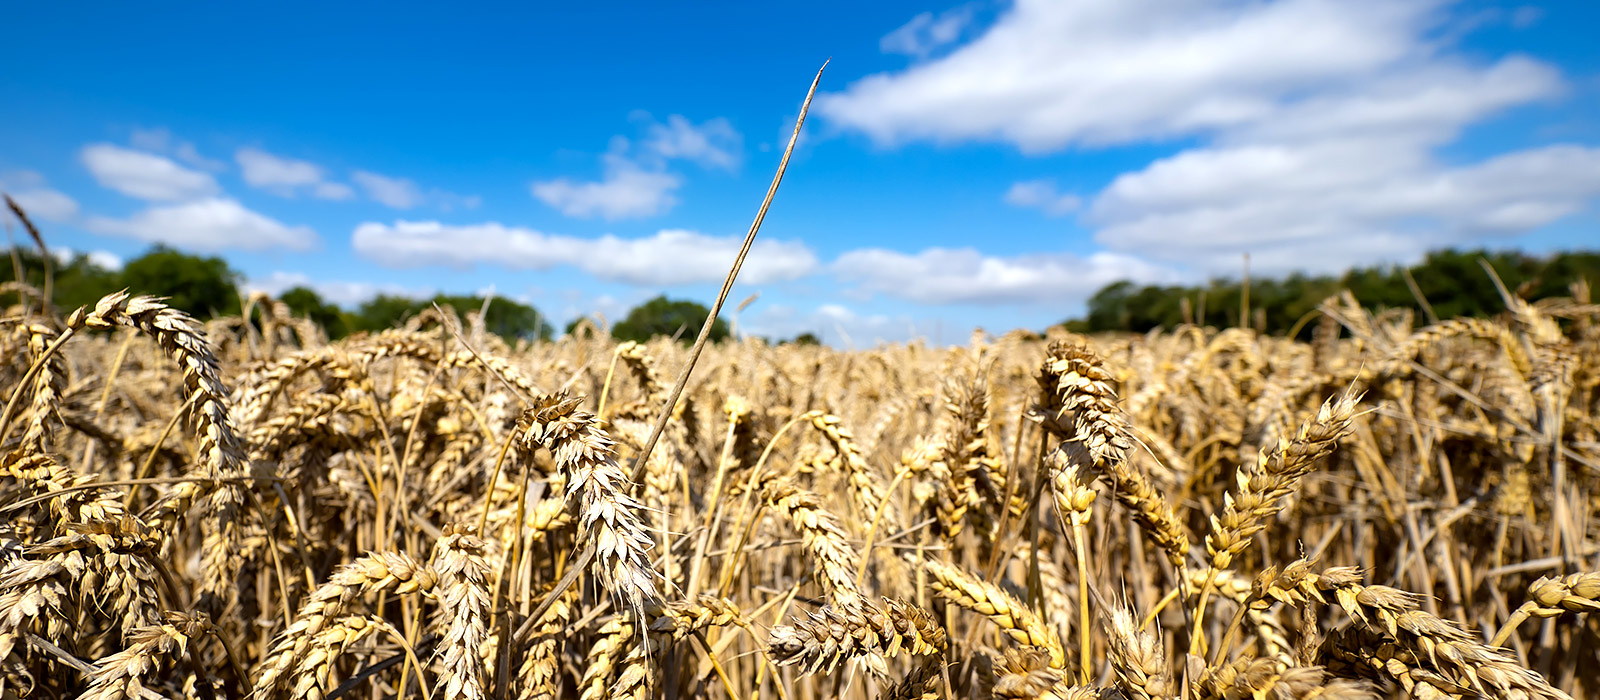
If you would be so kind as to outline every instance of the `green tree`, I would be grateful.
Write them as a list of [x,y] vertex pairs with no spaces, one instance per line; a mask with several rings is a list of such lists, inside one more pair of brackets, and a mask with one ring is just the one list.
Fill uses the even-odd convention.
[[381,294],[361,304],[354,312],[347,315],[347,325],[351,331],[376,332],[396,327],[406,318],[421,308],[418,300],[395,295]]
[[237,314],[241,310],[237,284],[238,276],[221,258],[189,255],[158,244],[149,252],[127,263],[120,274],[120,283],[132,293],[168,297],[167,304],[197,317]]
[[[422,300],[390,295],[380,295],[364,303],[354,312],[348,315],[352,330],[374,332],[396,327],[406,319],[435,304],[454,309],[458,315],[464,316],[469,313],[477,313],[483,306],[483,296],[456,296],[439,294],[431,299]],[[549,340],[554,330],[535,308],[508,299],[496,297],[490,304],[485,319],[486,329],[508,340],[523,339]]]
[[[489,305],[484,320],[487,330],[509,340],[521,339],[534,340],[550,340],[553,335],[553,328],[534,307],[502,297],[495,297]],[[426,302],[419,304],[418,311],[432,304],[451,307],[461,316],[479,312],[483,307],[484,298],[479,296],[453,296],[441,294]]]
[[321,327],[330,339],[342,338],[349,333],[345,320],[344,315],[338,307],[327,303],[312,289],[301,285],[284,291],[278,299],[288,306],[294,315],[304,317]]
[[[685,300],[669,300],[664,294],[633,308],[625,318],[613,327],[612,335],[620,340],[632,340],[642,342],[656,336],[669,336],[678,335],[680,342],[689,343],[696,337],[709,312],[707,307],[696,302]],[[708,340],[719,341],[730,337],[727,323],[719,318],[714,322]]]
[[[91,306],[104,296],[121,289],[118,273],[95,264],[85,254],[76,254],[67,262],[53,261],[53,306],[63,314],[82,306]],[[44,267],[42,259],[33,248],[19,246],[11,251],[22,268],[23,281],[42,291],[44,287]],[[0,283],[16,280],[16,270],[9,257],[0,261]],[[14,297],[0,300],[4,304],[13,303]]]
[[1440,319],[1491,316],[1505,311],[1505,303],[1482,264],[1486,261],[1510,292],[1528,300],[1572,294],[1571,285],[1579,280],[1600,283],[1600,253],[1584,251],[1558,253],[1542,258],[1515,251],[1492,252],[1481,250],[1433,250],[1420,263],[1405,269],[1393,265],[1352,268],[1340,276],[1292,274],[1280,279],[1260,278],[1250,280],[1250,319],[1240,319],[1242,289],[1238,280],[1216,279],[1198,286],[1141,287],[1124,280],[1103,287],[1088,301],[1085,319],[1066,323],[1089,332],[1120,331],[1144,332],[1156,328],[1171,328],[1184,320],[1183,301],[1188,299],[1192,314],[1204,313],[1196,322],[1218,326],[1250,325],[1272,333],[1284,333],[1317,308],[1320,301],[1348,288],[1360,303],[1376,311],[1401,307],[1422,312],[1417,293],[1428,302]]

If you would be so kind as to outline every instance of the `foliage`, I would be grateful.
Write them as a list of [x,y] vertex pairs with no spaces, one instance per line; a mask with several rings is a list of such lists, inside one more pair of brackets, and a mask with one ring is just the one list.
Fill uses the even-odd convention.
[[283,292],[278,299],[288,306],[294,315],[304,317],[321,327],[331,340],[341,338],[349,333],[343,313],[337,306],[327,303],[312,289],[302,286],[297,286]]
[[[55,262],[53,273],[53,294],[55,307],[69,311],[79,307],[93,304],[105,295],[120,289],[121,281],[119,273],[101,267],[90,260],[87,255],[77,254],[67,263]],[[10,250],[23,270],[23,280],[34,287],[43,290],[45,277],[42,259],[34,249],[18,246]],[[0,282],[7,282],[16,280],[15,266],[8,261],[0,261]]]
[[[612,335],[619,340],[632,340],[642,342],[657,336],[678,336],[680,342],[691,343],[697,335],[709,311],[707,307],[696,302],[685,300],[670,300],[664,295],[660,295],[632,309],[625,318],[612,328]],[[719,341],[728,338],[730,334],[726,322],[719,318],[714,323],[708,340]]]
[[[479,296],[460,296],[439,294],[430,299],[421,300],[391,295],[380,295],[364,303],[355,311],[347,315],[347,322],[351,330],[374,332],[401,325],[404,320],[436,304],[454,309],[458,315],[475,314],[483,309],[484,298]],[[549,340],[553,334],[553,328],[534,307],[501,297],[496,297],[488,306],[485,323],[488,330],[508,340],[523,339]]]
[[1600,281],[1600,252],[1567,252],[1541,258],[1518,252],[1503,252],[1441,250],[1430,253],[1417,265],[1407,268],[1377,266],[1352,269],[1337,277],[1294,273],[1280,279],[1252,279],[1249,288],[1249,324],[1240,324],[1242,288],[1236,280],[1216,279],[1203,286],[1140,286],[1124,280],[1103,287],[1089,300],[1086,317],[1066,322],[1069,328],[1082,332],[1130,331],[1143,332],[1188,322],[1225,327],[1248,325],[1269,333],[1284,334],[1314,310],[1321,301],[1345,288],[1372,309],[1411,308],[1422,318],[1424,312],[1405,278],[1408,272],[1438,318],[1487,317],[1502,312],[1506,305],[1479,259],[1487,261],[1508,289],[1528,299],[1570,295],[1570,285],[1577,280]]
[[[54,261],[52,293],[56,307],[68,310],[93,304],[105,295],[123,288],[138,289],[155,296],[168,297],[168,305],[201,318],[239,313],[238,275],[221,258],[190,255],[159,245],[143,255],[130,261],[119,271],[104,269],[82,254],[75,255],[66,263]],[[44,266],[38,252],[19,246],[11,250],[22,267],[25,281],[37,288],[44,289]],[[15,280],[14,265],[0,264],[0,282]]]
[[240,309],[237,273],[220,257],[203,257],[186,254],[159,244],[148,253],[127,263],[121,272],[120,280],[123,287],[142,290],[147,293],[168,298],[167,305],[200,317],[237,314]]

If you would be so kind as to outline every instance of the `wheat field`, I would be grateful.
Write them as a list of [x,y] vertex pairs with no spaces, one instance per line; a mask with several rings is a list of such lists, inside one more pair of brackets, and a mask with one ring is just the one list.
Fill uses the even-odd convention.
[[[667,340],[619,343],[592,325],[552,343],[507,345],[472,316],[430,311],[391,331],[332,342],[269,297],[251,297],[242,317],[200,323],[152,298],[115,293],[93,307],[44,315],[34,290],[15,284],[3,331],[5,396],[0,589],[0,680],[5,698],[468,698],[1180,698],[1581,698],[1600,691],[1596,536],[1600,327],[1586,288],[1532,304],[1511,297],[1503,317],[1418,327],[1405,311],[1372,316],[1347,295],[1327,300],[1309,343],[1209,327],[1122,337],[975,335],[964,348],[906,344],[856,352],[746,340],[709,346],[677,402],[666,405],[688,349]],[[639,459],[663,415],[658,443]]]

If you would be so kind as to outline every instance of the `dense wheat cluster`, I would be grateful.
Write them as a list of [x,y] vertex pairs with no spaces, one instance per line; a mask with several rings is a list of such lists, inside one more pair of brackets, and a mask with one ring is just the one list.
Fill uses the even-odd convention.
[[[271,298],[251,298],[243,317],[200,323],[152,298],[116,293],[92,308],[46,313],[35,289],[10,285],[4,342],[0,562],[0,680],[4,697],[126,699],[780,698],[1567,698],[1599,695],[1600,538],[1589,528],[1600,509],[1600,327],[1586,288],[1535,305],[1511,298],[1501,318],[1416,324],[1408,313],[1368,314],[1348,295],[1326,301],[1310,344],[1209,327],[1122,337],[975,336],[967,347],[894,346],[855,352],[745,340],[710,347],[673,406],[671,386],[688,352],[674,342],[618,343],[590,325],[554,343],[507,345],[474,318],[429,312],[392,331],[331,342]],[[654,450],[641,455],[661,415],[668,416]]]

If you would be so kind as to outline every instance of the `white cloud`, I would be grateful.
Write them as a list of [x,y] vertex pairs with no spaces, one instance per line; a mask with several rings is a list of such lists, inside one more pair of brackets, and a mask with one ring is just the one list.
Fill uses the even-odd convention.
[[1097,3],[1020,0],[980,37],[937,60],[859,80],[845,91],[818,97],[818,111],[838,124],[863,131],[881,143],[894,144],[917,138],[941,141],[991,140],[1013,143],[1028,152],[1050,151],[1076,143],[1106,144],[1191,134],[1254,122],[1279,103],[1312,87],[1358,79],[1420,53],[1416,36],[1431,22],[1434,2],[1421,0],[1299,0],[1244,4],[1214,0],[1131,0]]
[[368,171],[359,170],[352,172],[351,179],[362,187],[370,198],[392,208],[406,209],[419,205],[424,201],[424,197],[416,183],[408,179],[389,177]]
[[43,187],[47,184],[46,178],[36,171],[28,170],[18,170],[0,173],[0,187],[21,189]]
[[300,188],[307,189],[315,198],[331,200],[346,200],[354,197],[354,190],[349,186],[342,183],[326,181],[324,169],[311,162],[279,156],[254,147],[244,147],[235,151],[235,159],[241,170],[241,175],[247,184],[282,196],[293,197]]
[[317,184],[323,180],[322,170],[310,162],[281,157],[256,148],[247,147],[236,150],[235,159],[241,168],[241,174],[246,183],[256,187],[292,187]]
[[363,256],[388,267],[418,267],[432,265],[446,265],[464,268],[478,263],[495,262],[514,268],[547,269],[580,256],[580,239],[549,235],[530,229],[505,226],[495,222],[461,226],[446,225],[436,221],[399,221],[390,225],[374,222],[361,223],[354,231],[351,238],[352,250]]
[[1531,27],[1538,23],[1544,16],[1544,9],[1534,6],[1519,6],[1511,13],[1510,22],[1513,27],[1519,29],[1526,29]]
[[77,202],[65,194],[56,190],[47,188],[33,188],[8,193],[31,219],[55,222],[69,221],[75,217],[79,209]]
[[200,154],[192,142],[176,140],[167,128],[156,128],[146,129],[137,127],[132,130],[130,138],[131,145],[138,149],[172,156],[193,167],[208,171],[219,172],[227,168],[224,163],[206,157]]
[[[650,237],[635,239],[623,239],[608,235],[591,241],[591,254],[573,263],[588,272],[603,279],[644,286],[671,285],[722,280],[735,259],[743,241],[741,237],[717,237],[684,230],[663,230]],[[809,248],[800,242],[757,238],[741,268],[740,280],[751,285],[797,279],[813,272],[818,262]]]
[[742,136],[726,118],[714,118],[697,126],[681,115],[670,115],[666,123],[651,123],[642,146],[646,151],[663,159],[686,159],[706,167],[736,170],[742,157]]
[[355,192],[349,185],[335,182],[320,182],[313,187],[312,192],[314,197],[327,200],[348,200],[355,197]]
[[103,143],[87,145],[80,153],[80,160],[101,185],[131,197],[152,201],[182,201],[215,195],[219,190],[216,181],[209,174],[189,169],[165,157]]
[[1004,201],[1014,206],[1039,209],[1050,216],[1061,216],[1078,210],[1082,204],[1081,198],[1072,194],[1058,192],[1054,182],[1048,179],[1015,182],[1004,195]]
[[[77,202],[69,196],[48,186],[44,176],[34,171],[23,170],[0,173],[0,189],[13,199],[32,220],[58,222],[71,220],[77,215],[79,208]],[[8,211],[0,216],[11,218]]]
[[1030,303],[1064,306],[1080,302],[1102,286],[1123,279],[1150,282],[1175,279],[1176,273],[1127,255],[1102,252],[1083,257],[1063,254],[1036,254],[1012,257],[987,256],[974,249],[930,248],[915,254],[879,249],[863,249],[847,252],[832,263],[832,272],[842,283],[855,285],[858,290],[928,304],[997,304]]
[[1102,225],[1096,240],[1113,249],[1216,271],[1236,270],[1241,252],[1250,252],[1253,266],[1270,272],[1298,269],[1333,271],[1354,264],[1379,260],[1402,261],[1416,258],[1430,248],[1471,243],[1486,236],[1517,234],[1546,225],[1581,209],[1600,194],[1600,148],[1561,145],[1518,151],[1462,167],[1441,168],[1415,151],[1379,140],[1354,140],[1299,145],[1249,146],[1193,150],[1156,162],[1144,170],[1118,177],[1093,204],[1092,218]]
[[[837,125],[862,132],[883,146],[923,140],[939,143],[999,142],[1031,154],[1139,143],[1176,143],[1171,154],[1119,176],[1090,199],[1082,220],[1097,229],[1095,239],[1113,253],[1210,273],[1235,271],[1244,252],[1261,270],[1334,269],[1352,264],[1413,258],[1431,247],[1474,244],[1488,236],[1521,234],[1582,210],[1600,197],[1597,148],[1558,144],[1493,155],[1476,162],[1443,162],[1435,151],[1458,140],[1464,129],[1510,107],[1560,96],[1567,87],[1555,67],[1526,57],[1480,58],[1459,50],[1455,42],[1476,20],[1451,14],[1448,0],[1288,0],[1242,3],[1225,0],[1136,0],[1064,3],[1051,0],[1018,0],[977,38],[903,70],[870,76],[818,101],[818,110]],[[1043,181],[1014,184],[1005,201],[1064,214],[1078,204]]]
[[86,228],[97,233],[123,236],[154,243],[164,243],[192,250],[211,252],[226,250],[261,250],[280,248],[303,251],[313,248],[318,238],[313,230],[304,226],[290,226],[246,208],[236,201],[224,198],[208,198],[180,204],[154,207],[141,211],[126,219],[95,217],[87,221]]
[[[398,221],[391,225],[369,222],[356,227],[350,242],[356,253],[389,267],[413,267],[442,264],[463,267],[484,263],[523,269],[547,269],[561,265],[576,267],[600,279],[642,286],[662,286],[721,281],[735,257],[743,238],[710,236],[683,230],[664,230],[646,238],[626,239],[608,235],[592,239],[546,233],[492,222],[466,226],[453,226],[434,221]],[[814,272],[818,263],[813,253],[803,243],[770,239],[755,242],[742,270],[740,280],[753,284],[788,281]]]
[[93,250],[86,254],[90,262],[104,269],[111,271],[120,271],[124,265],[124,261],[122,257],[109,251],[103,250]]
[[[108,271],[119,271],[124,263],[122,257],[112,252],[101,249],[97,249],[83,253],[88,259],[90,263]],[[72,248],[64,246],[54,246],[49,250],[59,264],[66,265],[71,263],[79,252]]]
[[604,178],[594,182],[579,182],[564,178],[533,183],[530,188],[532,195],[567,216],[579,218],[601,217],[607,220],[646,217],[665,212],[678,202],[673,193],[683,182],[679,176],[661,171],[647,170],[616,152],[603,155]]
[[412,288],[394,284],[382,284],[362,281],[314,280],[307,275],[296,272],[276,271],[266,277],[249,279],[246,284],[248,291],[261,291],[276,298],[293,287],[306,287],[313,290],[326,301],[342,307],[353,308],[382,294],[419,299],[433,296],[436,290]]
[[482,197],[478,195],[460,195],[435,189],[429,194],[443,211],[450,212],[457,208],[461,208],[469,210],[475,209],[482,204]]
[[144,128],[136,127],[131,131],[130,142],[135,148],[151,151],[164,151],[168,149],[172,140],[172,136],[170,130],[163,128]]
[[958,40],[963,32],[972,22],[974,6],[964,5],[936,15],[930,12],[920,13],[909,22],[880,39],[880,49],[884,52],[923,57]]
[[647,113],[637,110],[631,117],[646,123],[646,138],[636,145],[623,135],[613,137],[606,153],[601,156],[602,178],[597,181],[581,181],[566,177],[532,182],[530,194],[569,217],[613,220],[653,216],[670,210],[678,201],[674,193],[684,182],[681,176],[668,170],[671,160],[687,160],[709,168],[736,170],[742,158],[742,136],[725,118],[714,118],[697,126],[681,115],[671,115],[665,123],[657,122]]

